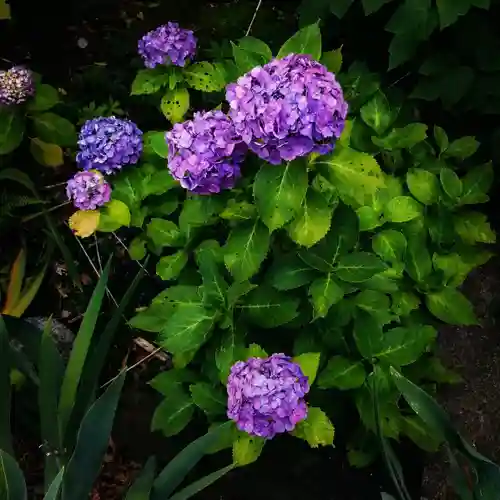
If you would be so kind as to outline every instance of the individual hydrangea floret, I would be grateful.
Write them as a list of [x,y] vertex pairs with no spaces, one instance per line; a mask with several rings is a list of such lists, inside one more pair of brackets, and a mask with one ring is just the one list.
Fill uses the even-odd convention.
[[82,210],[94,210],[98,207],[102,206],[110,200],[111,192],[111,187],[99,171],[91,170],[92,171],[79,172],[67,182],[66,192],[69,199],[72,200],[75,207]]
[[277,434],[291,431],[295,428],[296,424],[307,417],[307,407],[304,398],[309,391],[308,380],[297,363],[292,362],[290,357],[280,354],[274,354],[267,358],[250,358],[244,362],[237,362],[232,366],[227,384],[228,400],[227,416],[235,421],[238,428],[252,435],[270,439]]
[[138,52],[142,57],[146,67],[151,68],[164,64],[170,64],[183,67],[187,59],[191,59],[195,56],[197,40],[192,31],[180,28],[177,22],[169,22],[165,25],[163,25],[149,32],[140,39],[138,43]]
[[96,169],[107,175],[121,169],[124,165],[137,163],[142,152],[142,133],[134,123],[125,119],[120,119],[112,117],[100,117],[86,121],[80,131],[78,143],[79,149],[76,159],[79,166],[85,170]]
[[22,66],[15,66],[6,71],[0,71],[0,104],[7,105],[21,104],[22,103],[35,94],[35,86],[33,74],[30,70]]
[[226,88],[226,98],[230,105],[230,115],[238,132],[250,149],[262,158],[273,164],[289,161],[312,152],[326,154],[333,149],[335,140],[339,138],[343,130],[348,109],[342,90],[333,73],[329,72],[326,67],[306,55],[291,54],[282,59],[275,59],[263,66],[256,67]]
[[195,113],[193,119],[182,123],[175,124],[170,132],[166,132],[166,140],[169,148],[168,159],[168,167],[173,177],[180,181],[181,186],[193,192],[200,194],[210,194],[233,188],[237,179],[240,175],[239,165],[243,159],[247,148],[235,132],[234,127],[230,119],[222,111],[210,111],[203,113]]

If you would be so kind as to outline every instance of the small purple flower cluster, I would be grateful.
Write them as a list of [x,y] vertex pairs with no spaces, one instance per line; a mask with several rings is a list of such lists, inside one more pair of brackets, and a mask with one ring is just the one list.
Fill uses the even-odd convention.
[[74,177],[67,182],[66,191],[68,199],[72,200],[75,207],[81,210],[94,210],[108,202],[111,195],[111,188],[108,182],[106,181],[101,173],[95,170],[91,170],[76,173]]
[[232,366],[227,384],[228,401],[227,416],[234,421],[239,429],[251,435],[272,439],[276,434],[292,431],[297,423],[307,418],[307,407],[304,398],[309,391],[309,384],[299,365],[283,354],[274,354],[267,358],[249,358],[246,362],[239,361]]
[[35,93],[35,86],[33,74],[30,70],[22,66],[15,66],[6,71],[0,71],[0,105],[6,105],[6,106],[22,104],[30,97],[32,97]]

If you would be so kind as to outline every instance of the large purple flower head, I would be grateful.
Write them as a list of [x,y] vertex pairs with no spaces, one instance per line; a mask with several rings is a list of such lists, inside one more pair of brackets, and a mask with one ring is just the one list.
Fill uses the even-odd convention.
[[228,399],[228,407],[227,414],[229,418],[235,421],[239,429],[253,435],[271,439],[278,433],[292,431],[297,423],[306,418],[307,414],[307,406],[304,399],[305,394],[309,392],[308,380],[297,363],[292,362],[290,357],[280,354],[274,354],[267,358],[250,358],[245,362],[237,362],[232,366],[227,385]]
[[168,24],[160,26],[144,35],[138,42],[138,51],[144,61],[145,66],[149,68],[153,68],[158,65],[166,64],[170,64],[183,67],[187,59],[193,58],[196,51],[196,46],[197,40],[192,31],[180,28],[178,24],[174,22],[168,22]]
[[111,188],[100,172],[91,169],[91,171],[79,172],[67,182],[66,190],[68,199],[73,200],[74,207],[84,210],[94,210],[98,207],[103,205],[110,200],[111,192]]
[[275,59],[262,67],[256,67],[226,88],[226,98],[230,105],[230,115],[238,132],[253,151],[262,158],[273,164],[289,161],[312,152],[323,154],[332,151],[335,140],[339,138],[343,130],[348,108],[342,90],[333,73],[307,55],[291,54],[282,59]]
[[210,111],[203,113],[195,113],[194,118],[183,123],[175,124],[170,132],[166,132],[166,140],[169,148],[168,159],[168,167],[173,177],[180,181],[181,186],[195,193],[202,194],[210,194],[233,188],[237,178],[241,175],[239,166],[247,149],[235,132],[234,126],[230,119],[222,111]]
[[24,102],[35,93],[35,86],[32,72],[27,68],[20,66],[15,66],[7,71],[0,71],[0,104],[7,105],[20,104]]
[[125,119],[120,119],[113,117],[100,117],[86,121],[80,131],[78,143],[79,149],[76,159],[79,166],[85,170],[96,169],[106,174],[110,174],[128,164],[135,164],[139,160],[142,150],[142,133],[134,123]]

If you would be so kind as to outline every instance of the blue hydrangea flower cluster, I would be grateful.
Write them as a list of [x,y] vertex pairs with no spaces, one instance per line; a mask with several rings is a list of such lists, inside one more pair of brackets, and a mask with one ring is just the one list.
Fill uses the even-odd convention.
[[168,159],[168,167],[173,177],[180,181],[181,186],[195,193],[202,194],[210,194],[233,188],[236,180],[240,175],[239,165],[243,159],[246,151],[246,147],[236,133],[232,122],[222,111],[211,111],[204,113],[195,113],[193,119],[182,123],[175,124],[170,132],[166,132],[166,140],[169,148]]
[[120,119],[113,116],[109,117],[100,117],[86,121],[80,131],[78,143],[79,149],[76,159],[80,168],[84,170],[96,169],[105,174],[111,174],[121,169],[124,165],[137,163],[142,152],[142,133],[134,123],[125,119]]
[[8,106],[20,104],[26,101],[27,99],[35,94],[35,86],[33,74],[30,70],[22,66],[15,66],[6,71],[0,71],[0,104]]
[[307,55],[290,54],[282,59],[275,59],[262,67],[256,67],[226,88],[226,97],[230,107],[229,114],[235,125],[236,131],[253,152],[270,163],[276,164],[315,152],[324,155],[333,149],[335,140],[339,138],[343,129],[348,109],[342,90],[334,75],[324,66]]
[[75,207],[84,210],[94,210],[108,202],[111,196],[111,188],[108,182],[106,181],[101,173],[95,170],[76,173],[74,177],[69,180],[66,187],[66,192],[69,200],[72,200]]
[[174,22],[169,22],[168,24],[160,26],[144,35],[138,42],[138,51],[144,61],[145,66],[152,69],[158,65],[169,64],[182,67],[185,66],[186,60],[194,57],[196,50],[197,40],[192,31],[180,28],[178,24]]
[[309,384],[299,365],[283,354],[274,354],[267,358],[250,358],[244,362],[238,362],[233,365],[228,378],[227,389],[228,397],[227,416],[234,421],[239,429],[251,435],[271,439],[277,434],[291,431],[295,428],[296,424],[307,417],[307,407],[304,398],[309,391]]

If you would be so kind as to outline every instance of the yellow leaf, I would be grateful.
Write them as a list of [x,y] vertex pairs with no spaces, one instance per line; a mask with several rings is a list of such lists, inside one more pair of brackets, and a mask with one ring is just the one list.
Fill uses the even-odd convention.
[[60,146],[53,144],[46,143],[38,138],[31,138],[30,150],[35,160],[39,163],[44,166],[53,167],[58,167],[64,163],[63,152]]
[[6,0],[0,0],[0,20],[10,19],[11,17],[10,11],[10,7],[7,3]]
[[92,235],[96,231],[99,224],[100,215],[99,211],[95,210],[79,210],[72,215],[69,220],[69,226],[76,236],[84,238]]

